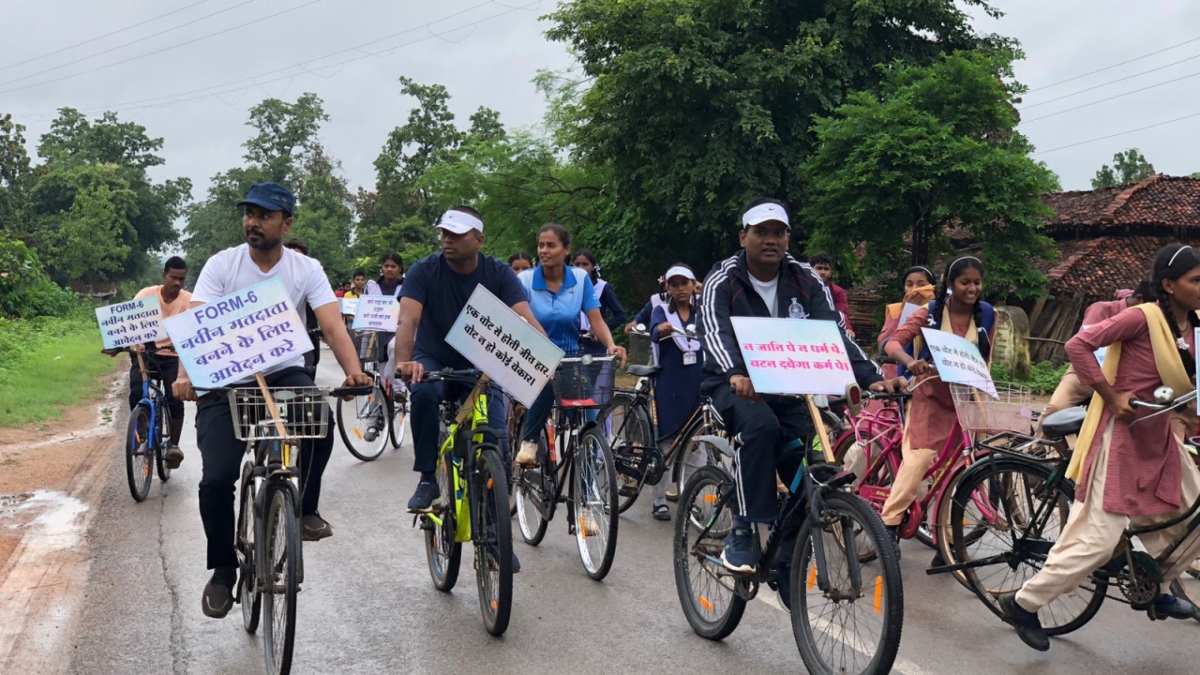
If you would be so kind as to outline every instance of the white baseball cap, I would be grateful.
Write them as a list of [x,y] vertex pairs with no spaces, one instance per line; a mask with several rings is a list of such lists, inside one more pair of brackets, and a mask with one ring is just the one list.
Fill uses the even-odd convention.
[[781,222],[790,228],[790,222],[786,211],[782,205],[770,202],[766,202],[757,205],[750,208],[743,214],[742,219],[743,228],[747,228],[764,222],[773,221],[777,221]]
[[692,271],[686,267],[680,266],[672,266],[667,272],[663,278],[666,280],[676,276],[682,276],[693,281],[697,281]]
[[475,230],[481,233],[483,232],[483,223],[481,219],[469,213],[454,209],[450,209],[445,212],[435,224],[434,227],[438,229],[443,229],[453,233],[461,235],[471,230]]

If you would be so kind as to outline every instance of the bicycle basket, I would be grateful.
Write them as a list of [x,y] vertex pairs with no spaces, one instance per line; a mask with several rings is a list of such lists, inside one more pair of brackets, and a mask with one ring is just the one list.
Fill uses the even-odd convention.
[[[296,387],[292,388],[268,388],[284,425],[287,439],[325,438],[328,428],[329,408],[325,400],[325,390],[318,387]],[[276,436],[274,423],[261,390],[256,388],[240,388],[229,391],[229,397],[235,437],[239,440],[244,441],[267,437]]]
[[1033,415],[1032,406],[1032,393],[1029,389],[1016,384],[1002,383],[995,383],[998,398],[993,398],[982,390],[969,385],[951,383],[950,387],[958,419],[961,427],[968,432],[980,432],[991,433],[1014,432],[1027,435],[1031,431]]
[[584,357],[576,358],[563,358],[553,379],[553,384],[557,405],[561,408],[600,408],[606,406],[612,399],[614,391],[616,368],[611,357]]
[[388,359],[387,345],[391,337],[389,333],[378,333],[370,331],[354,331],[351,335],[361,362],[366,363],[386,363]]

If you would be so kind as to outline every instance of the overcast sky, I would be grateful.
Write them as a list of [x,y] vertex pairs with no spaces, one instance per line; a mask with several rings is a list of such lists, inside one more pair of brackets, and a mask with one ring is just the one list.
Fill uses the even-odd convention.
[[[60,106],[74,106],[94,117],[110,109],[165,139],[166,166],[156,170],[156,178],[188,176],[195,182],[194,198],[203,198],[209,177],[241,163],[248,107],[269,96],[292,100],[305,91],[320,95],[331,118],[320,135],[329,151],[341,161],[352,188],[374,184],[373,163],[389,131],[404,120],[414,101],[400,96],[396,79],[400,74],[449,87],[453,111],[463,120],[480,105],[496,108],[508,126],[534,125],[542,118],[542,100],[529,82],[539,68],[563,69],[572,62],[562,45],[544,40],[546,22],[538,21],[556,2],[453,0],[49,0],[32,2],[0,1],[0,109],[28,127],[31,151]],[[1160,173],[1185,174],[1200,171],[1200,4],[1187,0],[1060,0],[1006,0],[1003,20],[977,19],[980,29],[1018,38],[1028,58],[1017,66],[1018,78],[1033,90],[1026,98],[1022,127],[1067,189],[1086,189],[1096,169],[1124,147],[1139,146]],[[1186,76],[1194,77],[1036,121],[1040,117]],[[1060,147],[1193,115],[1190,119],[1056,151]],[[1162,66],[1156,71],[1043,105],[1034,105]],[[1157,51],[1164,52],[1056,86],[1049,85]]]

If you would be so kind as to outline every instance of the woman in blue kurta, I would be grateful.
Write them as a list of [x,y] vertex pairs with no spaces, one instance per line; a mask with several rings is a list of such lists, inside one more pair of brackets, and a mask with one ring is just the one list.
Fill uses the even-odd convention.
[[[662,369],[656,380],[655,398],[658,426],[658,445],[665,453],[690,416],[695,407],[702,378],[703,352],[701,342],[687,337],[687,327],[697,325],[696,278],[689,266],[676,262],[665,275],[670,301],[664,306],[655,307],[652,312],[651,337],[659,346],[658,364]],[[670,482],[665,476],[655,487],[652,514],[658,520],[670,520],[666,497]],[[688,456],[688,462],[703,465],[702,458]]]

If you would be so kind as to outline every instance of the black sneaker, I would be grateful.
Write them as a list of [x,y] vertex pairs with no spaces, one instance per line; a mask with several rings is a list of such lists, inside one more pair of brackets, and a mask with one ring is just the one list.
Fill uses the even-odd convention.
[[433,502],[440,496],[440,490],[435,480],[421,480],[408,503],[408,511],[415,512],[428,511],[432,506]]
[[164,457],[164,462],[168,469],[173,470],[178,469],[184,458],[184,454],[177,444],[168,444]]
[[202,610],[205,615],[211,618],[224,618],[233,607],[233,587],[237,579],[237,568],[216,568],[210,580],[205,586],[202,599]]
[[1047,636],[1042,627],[1037,613],[1026,610],[1017,603],[1015,593],[1001,595],[998,603],[1005,621],[1015,628],[1020,639],[1033,649],[1044,652],[1049,650],[1050,644]]
[[317,541],[332,536],[333,532],[331,526],[318,514],[308,514],[303,516],[302,521],[302,539],[305,541]]
[[753,542],[754,532],[752,528],[743,526],[737,526],[726,536],[721,557],[722,564],[731,571],[750,573],[754,572],[756,562],[753,550]]
[[521,564],[517,555],[514,551],[512,557],[512,572],[515,574],[521,572]]
[[1149,611],[1152,620],[1161,620],[1169,618],[1184,620],[1195,618],[1197,610],[1196,606],[1187,600],[1173,595],[1165,594],[1159,596],[1154,602]]

